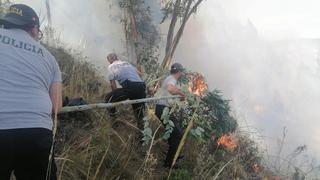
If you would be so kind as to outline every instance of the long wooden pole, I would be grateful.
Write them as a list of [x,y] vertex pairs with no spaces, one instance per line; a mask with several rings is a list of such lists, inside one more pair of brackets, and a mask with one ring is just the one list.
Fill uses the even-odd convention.
[[127,100],[119,102],[111,103],[101,103],[85,105],[75,106],[69,106],[63,107],[63,108],[60,113],[66,113],[71,112],[84,111],[93,109],[106,108],[115,107],[120,105],[124,105],[141,103],[154,102],[165,99],[171,99],[180,98],[180,96],[176,96],[170,96],[160,97],[148,98],[132,100]]

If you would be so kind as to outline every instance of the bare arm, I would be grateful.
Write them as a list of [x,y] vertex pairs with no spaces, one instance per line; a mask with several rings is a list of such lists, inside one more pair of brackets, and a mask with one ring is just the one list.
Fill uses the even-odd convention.
[[142,78],[143,74],[142,72],[142,68],[139,64],[136,68],[136,70],[139,76]]
[[168,92],[173,95],[180,95],[183,99],[185,96],[185,95],[180,89],[175,86],[171,84],[168,84],[167,87]]
[[111,89],[113,90],[117,89],[117,86],[115,80],[110,80]]
[[52,110],[54,113],[58,113],[61,110],[62,106],[62,83],[58,82],[54,82],[56,83],[52,83],[50,87],[49,94],[51,99],[52,105]]
[[143,73],[142,72],[137,69],[138,70],[136,70],[138,74],[140,77],[141,79],[143,75]]

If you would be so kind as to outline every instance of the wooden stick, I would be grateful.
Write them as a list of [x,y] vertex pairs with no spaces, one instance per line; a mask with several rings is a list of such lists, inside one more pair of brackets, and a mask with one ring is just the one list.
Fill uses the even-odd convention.
[[174,96],[168,96],[162,97],[148,98],[132,100],[127,100],[119,102],[111,103],[101,103],[85,105],[75,106],[69,106],[63,107],[60,113],[64,113],[73,112],[91,110],[91,109],[106,108],[115,107],[120,105],[124,105],[142,103],[153,102],[165,99],[171,99],[180,98],[180,96],[176,96],[178,95]]

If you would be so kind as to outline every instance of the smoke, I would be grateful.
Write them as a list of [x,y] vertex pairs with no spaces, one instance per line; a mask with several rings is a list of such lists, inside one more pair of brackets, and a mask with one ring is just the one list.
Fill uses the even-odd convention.
[[[52,18],[52,24],[55,29],[55,35],[64,43],[69,47],[77,50],[90,58],[100,71],[105,71],[105,65],[106,67],[105,59],[106,55],[111,52],[125,52],[125,47],[123,42],[124,38],[123,30],[120,21],[120,14],[113,1],[97,0],[53,0],[49,0]],[[47,21],[46,16],[46,5],[45,1],[41,2],[34,0],[15,0],[14,3],[22,3],[30,5],[40,14],[40,18],[44,20],[42,25],[46,25]]]
[[233,108],[243,127],[248,125],[262,135],[272,154],[277,150],[277,139],[282,136],[284,127],[286,127],[287,134],[286,139],[286,153],[292,152],[297,146],[306,144],[312,155],[317,157],[320,150],[320,140],[318,132],[320,113],[317,109],[320,105],[320,81],[319,61],[320,39],[289,39],[278,41],[268,41],[262,38],[254,24],[249,20],[243,22],[229,14],[224,3],[218,2],[210,4],[210,13],[201,14],[189,24],[184,35],[181,45],[175,57],[177,61],[184,63],[189,68],[201,72],[206,76],[211,89],[216,88],[221,90],[227,98],[231,99]]
[[[216,0],[207,0],[196,15],[188,24],[180,45],[176,54],[175,60],[184,64],[190,69],[203,73],[207,78],[211,89],[217,88],[221,90],[227,98],[232,100],[232,106],[243,127],[248,125],[258,131],[264,138],[270,149],[276,149],[276,139],[282,136],[283,127],[287,128],[287,137],[286,142],[287,152],[291,152],[296,146],[306,144],[315,157],[320,150],[320,137],[316,128],[320,125],[318,121],[320,117],[320,85],[319,60],[320,41],[316,39],[302,39],[299,33],[304,32],[314,37],[316,32],[310,33],[311,25],[306,31],[298,25],[294,24],[292,19],[298,20],[302,24],[306,22],[298,18],[285,19],[284,13],[288,11],[290,17],[300,7],[296,0],[291,1],[291,9],[295,4],[294,10],[285,9],[275,6],[279,3],[286,7],[283,3],[267,1],[235,0],[224,1]],[[125,51],[122,27],[119,22],[118,12],[114,12],[107,2],[103,0],[56,0],[51,2],[52,23],[61,39],[88,55],[98,67],[105,68],[104,59],[107,53],[112,51],[121,52]],[[45,16],[45,4],[35,0],[20,0],[15,2],[29,3]],[[155,10],[159,8],[157,1],[146,1]],[[161,11],[154,11],[154,17],[158,23],[161,18]],[[270,13],[269,19],[264,18],[262,14]],[[272,27],[264,26],[267,22],[272,22]],[[312,9],[312,4],[305,8]],[[246,18],[251,14],[252,20]],[[110,14],[117,14],[110,18]],[[282,26],[285,22],[288,26]],[[162,34],[168,33],[163,30]]]

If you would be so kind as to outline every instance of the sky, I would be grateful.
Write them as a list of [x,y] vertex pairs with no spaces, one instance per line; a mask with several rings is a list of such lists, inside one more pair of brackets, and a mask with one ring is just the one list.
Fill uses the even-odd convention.
[[[175,60],[182,63],[188,68],[202,73],[207,77],[210,88],[221,90],[226,97],[230,99],[236,117],[241,120],[241,127],[248,126],[262,136],[268,149],[277,150],[277,140],[282,136],[284,127],[286,127],[287,137],[286,144],[287,148],[286,153],[292,152],[297,146],[307,144],[309,153],[319,158],[320,146],[320,135],[318,131],[320,115],[318,108],[320,104],[320,57],[320,42],[316,40],[320,35],[320,13],[318,9],[320,1],[315,0],[206,0],[195,16],[190,19],[180,45],[175,56]],[[108,52],[121,52],[125,51],[124,40],[118,14],[110,1],[98,0],[51,0],[53,25],[61,39],[70,46],[84,52],[101,70],[105,69],[105,57]],[[45,9],[44,1],[36,0],[16,0],[16,2],[26,3],[34,7],[37,11],[44,15]],[[155,12],[155,16],[159,16],[159,12]],[[164,27],[161,34],[165,34]]]

